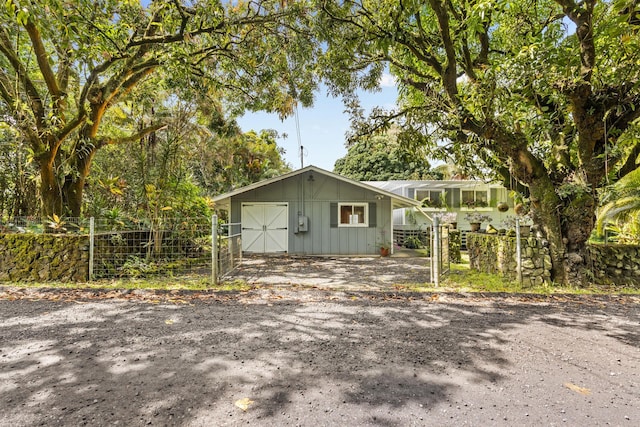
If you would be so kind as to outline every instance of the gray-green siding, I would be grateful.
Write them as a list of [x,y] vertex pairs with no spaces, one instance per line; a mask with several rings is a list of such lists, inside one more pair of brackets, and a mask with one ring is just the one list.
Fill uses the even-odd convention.
[[[346,255],[379,254],[378,243],[382,241],[390,242],[392,238],[391,221],[391,200],[386,196],[379,200],[376,196],[378,193],[334,178],[311,172],[281,180],[255,190],[251,190],[231,198],[231,222],[241,222],[242,203],[251,202],[289,202],[289,218],[288,245],[290,254],[325,254]],[[331,204],[345,202],[375,204],[376,227],[331,227]],[[298,214],[309,217],[309,231],[296,233]],[[313,180],[308,179],[312,174]]]

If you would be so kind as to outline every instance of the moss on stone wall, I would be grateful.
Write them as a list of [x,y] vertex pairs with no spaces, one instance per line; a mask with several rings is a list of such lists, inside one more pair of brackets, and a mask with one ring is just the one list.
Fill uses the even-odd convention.
[[83,281],[88,279],[89,237],[80,235],[22,234],[0,234],[0,281],[50,281],[54,280],[67,281]]
[[[516,237],[502,236],[493,234],[475,233],[468,233],[467,238],[467,247],[471,268],[483,272],[501,275],[515,281],[517,277]],[[551,275],[551,260],[548,248],[538,239],[531,237],[521,239],[522,270],[523,286],[536,286],[550,281]]]
[[588,252],[595,282],[605,284],[627,285],[636,287],[640,287],[640,245],[600,244],[593,244],[588,246]]
[[461,234],[459,230],[449,230],[449,252],[450,262],[455,263],[461,263]]
[[[594,284],[620,285],[640,287],[640,245],[592,244],[587,247]],[[467,238],[467,245],[471,267],[475,270],[502,275],[513,280],[517,279],[516,241],[514,237],[501,236],[478,233],[468,233]],[[548,249],[537,239],[531,237],[522,239],[522,253],[523,285],[537,285],[550,280],[551,260]]]

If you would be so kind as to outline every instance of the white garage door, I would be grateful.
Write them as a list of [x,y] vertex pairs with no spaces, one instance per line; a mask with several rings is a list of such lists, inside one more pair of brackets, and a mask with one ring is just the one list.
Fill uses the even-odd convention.
[[288,248],[288,203],[242,203],[242,243],[243,251],[254,253],[266,253],[287,252]]

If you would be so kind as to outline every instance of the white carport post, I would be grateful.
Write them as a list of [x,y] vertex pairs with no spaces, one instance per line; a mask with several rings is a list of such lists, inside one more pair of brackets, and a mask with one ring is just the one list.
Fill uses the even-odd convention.
[[394,214],[393,201],[391,198],[389,203],[390,209],[389,214],[390,212],[390,218],[389,220],[390,224],[390,254],[393,255],[395,251],[394,244]]
[[431,262],[430,275],[431,282],[438,286],[439,286],[440,273],[439,268],[439,246],[440,248],[439,239],[440,239],[439,232],[439,220],[437,216],[432,217],[423,210],[421,206],[415,206],[416,209],[430,221],[432,222],[432,229],[429,238],[430,248],[432,252],[430,258]]
[[218,283],[218,260],[217,229],[217,225],[218,219],[217,215],[212,215],[211,236],[211,261],[212,265],[211,267],[212,281],[212,285],[216,286]]
[[520,222],[518,218],[516,218],[516,251],[517,273],[517,279],[519,284],[522,284],[523,280],[522,271],[522,249],[520,229]]
[[439,219],[436,215],[433,218],[433,231],[432,235],[433,241],[433,253],[431,254],[432,266],[433,282],[436,287],[440,286],[439,285],[440,279],[440,240]]

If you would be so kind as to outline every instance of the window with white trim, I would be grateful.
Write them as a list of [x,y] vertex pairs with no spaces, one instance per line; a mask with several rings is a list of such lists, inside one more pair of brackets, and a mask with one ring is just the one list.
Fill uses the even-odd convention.
[[480,191],[472,190],[461,190],[461,206],[476,207],[487,207],[489,198],[488,191],[484,190]]
[[368,217],[368,203],[338,203],[339,223],[337,224],[341,227],[368,227],[369,218]]
[[443,206],[443,190],[429,190],[415,189],[415,199],[421,201],[422,201],[424,207],[432,207],[439,208]]

